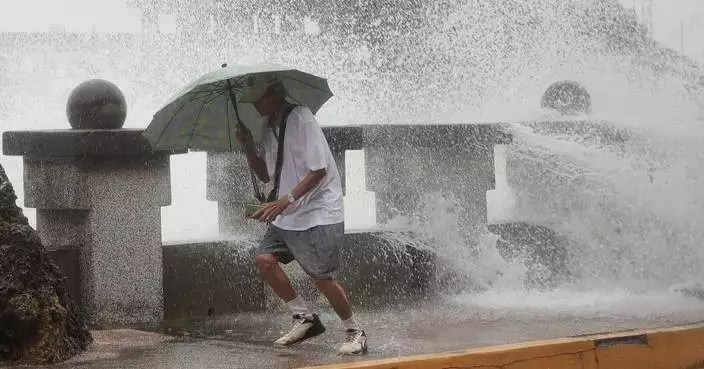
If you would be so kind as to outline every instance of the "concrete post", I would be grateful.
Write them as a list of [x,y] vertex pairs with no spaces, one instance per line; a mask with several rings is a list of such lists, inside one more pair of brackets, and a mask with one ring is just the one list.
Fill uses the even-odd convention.
[[38,233],[49,251],[71,249],[77,250],[80,267],[80,300],[90,322],[93,326],[159,322],[163,317],[162,293],[161,207],[171,203],[169,155],[175,152],[152,152],[142,135],[142,130],[118,129],[83,129],[79,130],[29,131],[5,132],[3,136],[4,155],[24,156],[24,187],[26,207],[36,208]]
[[[577,193],[589,192],[591,185],[588,177],[580,178],[573,178],[555,171],[541,158],[538,151],[515,155],[509,145],[506,149],[506,181],[514,195],[514,206],[511,210],[513,221],[523,221],[531,223],[546,224],[560,223],[571,216],[577,211],[588,211],[596,206],[592,199],[573,195]],[[530,128],[533,134],[551,137],[562,135],[578,136],[583,140],[597,146],[605,146],[625,150],[626,145],[631,139],[630,133],[606,121],[586,120],[557,120],[548,121],[523,122],[519,124]],[[537,155],[531,160],[526,160],[523,155]]]
[[382,224],[397,216],[418,216],[422,214],[423,199],[426,195],[437,192],[453,197],[462,209],[458,215],[462,224],[486,224],[487,212],[486,191],[495,188],[493,154],[493,146],[498,143],[507,142],[511,138],[491,125],[472,125],[404,125],[364,126],[364,145],[367,168],[367,188],[376,193],[377,222]]

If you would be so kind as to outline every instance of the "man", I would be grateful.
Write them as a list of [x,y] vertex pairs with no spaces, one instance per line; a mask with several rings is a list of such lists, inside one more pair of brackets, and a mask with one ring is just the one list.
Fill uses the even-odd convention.
[[339,249],[344,232],[344,211],[340,176],[324,135],[310,109],[304,106],[292,106],[286,99],[286,91],[281,83],[257,79],[252,87],[245,90],[239,101],[252,103],[258,112],[268,120],[262,138],[262,155],[258,155],[250,131],[241,128],[236,135],[244,147],[249,163],[260,180],[265,183],[274,181],[277,156],[279,128],[284,118],[286,122],[278,198],[267,203],[251,217],[264,222],[271,222],[256,252],[255,262],[269,284],[281,299],[286,302],[293,315],[293,325],[291,330],[273,343],[278,346],[289,346],[324,333],[325,329],[317,314],[311,312],[302,297],[297,295],[279,262],[287,264],[296,259],[305,272],[312,277],[317,287],[326,297],[341,320],[346,331],[346,337],[338,352],[342,354],[357,354],[367,352],[367,338],[365,332],[358,326],[343,288],[335,282],[334,275],[339,267]]

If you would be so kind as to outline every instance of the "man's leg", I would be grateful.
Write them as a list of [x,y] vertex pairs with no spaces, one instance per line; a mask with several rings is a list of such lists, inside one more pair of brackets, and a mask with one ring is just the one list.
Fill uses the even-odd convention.
[[315,284],[321,293],[323,293],[341,320],[346,321],[353,317],[351,307],[345,292],[341,286],[333,279],[314,279]]
[[333,279],[318,279],[314,278],[315,283],[319,290],[324,294],[342,322],[346,332],[346,336],[345,341],[338,351],[342,354],[359,354],[367,351],[367,337],[365,332],[358,325],[354,317],[349,301],[343,288]]
[[270,228],[265,235],[259,247],[255,261],[264,278],[275,292],[289,307],[293,316],[293,324],[291,330],[273,343],[278,346],[289,346],[325,332],[325,328],[317,316],[309,310],[303,298],[297,295],[289,279],[279,264],[280,259],[285,263],[293,260],[284,242],[280,238],[274,228]]
[[292,286],[288,277],[278,263],[278,258],[272,254],[260,254],[255,257],[255,261],[261,273],[264,275],[265,279],[274,291],[288,306],[294,316],[300,316],[306,318],[313,318],[314,314],[310,311],[302,297],[298,296]]
[[334,276],[339,267],[339,250],[344,234],[344,223],[324,225],[314,227],[305,231],[289,235],[288,232],[284,233],[284,238],[291,238],[287,244],[289,249],[305,272],[312,277],[318,288],[326,297],[333,308],[342,321],[346,334],[345,340],[339,351],[343,354],[355,354],[367,351],[366,334],[357,324],[344,289],[335,281]]
[[284,302],[288,302],[296,298],[296,293],[292,286],[288,277],[278,263],[278,258],[272,254],[260,254],[255,256],[255,262],[260,272],[264,275],[265,279],[274,291]]

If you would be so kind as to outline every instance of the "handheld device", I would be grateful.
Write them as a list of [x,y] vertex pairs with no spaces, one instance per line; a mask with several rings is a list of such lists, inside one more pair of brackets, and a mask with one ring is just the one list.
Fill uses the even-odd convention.
[[245,204],[245,217],[250,217],[253,215],[262,208],[262,205],[258,204]]

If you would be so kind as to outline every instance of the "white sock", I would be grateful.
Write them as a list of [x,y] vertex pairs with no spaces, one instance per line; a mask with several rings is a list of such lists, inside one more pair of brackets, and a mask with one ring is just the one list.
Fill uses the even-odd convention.
[[354,317],[354,315],[352,315],[349,319],[345,320],[342,321],[343,325],[345,330],[349,330],[351,329],[356,330],[360,330],[360,329]]
[[286,302],[293,315],[300,315],[307,318],[312,318],[313,314],[308,308],[304,300],[301,296],[297,296],[292,300]]

